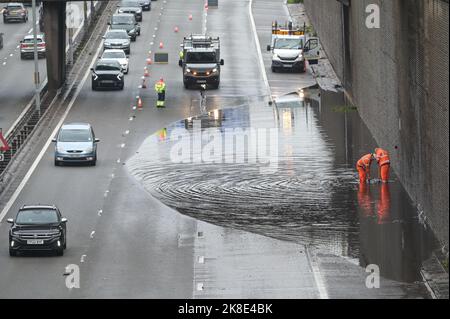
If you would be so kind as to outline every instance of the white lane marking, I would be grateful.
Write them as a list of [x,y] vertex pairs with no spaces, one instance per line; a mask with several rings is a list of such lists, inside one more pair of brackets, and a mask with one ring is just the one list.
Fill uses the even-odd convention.
[[109,193],[109,190],[106,190],[104,194],[104,197],[107,197]]
[[13,55],[13,53],[12,53],[8,56],[12,57]]
[[305,252],[311,268],[314,280],[318,289],[320,299],[329,299],[329,298],[319,267],[316,261],[312,257],[309,251],[308,247],[305,246]]
[[21,46],[19,45],[17,45],[16,48],[17,49]]
[[95,234],[95,231],[92,231],[90,235],[90,238],[93,239]]
[[250,0],[249,7],[249,13],[253,32],[256,46],[257,48],[257,53],[259,58],[259,62],[260,70],[262,74],[265,85],[268,92],[268,94],[271,98],[271,91],[267,76],[265,69],[264,60],[263,60],[261,48],[258,36],[256,29],[256,26],[252,11],[252,8],[253,0]]
[[83,263],[84,263],[85,259],[86,259],[87,255],[83,254],[81,257],[80,262]]
[[204,284],[202,283],[197,283],[197,291],[201,291],[204,290]]
[[3,62],[2,65],[6,65],[6,62]]
[[125,143],[122,143],[120,146],[120,148],[124,148],[125,147]]
[[126,135],[128,135],[130,131],[128,130],[127,130],[123,133]]
[[76,99],[81,91],[91,71],[90,70],[93,66],[97,59],[99,53],[103,46],[103,40],[99,42],[99,46],[92,60],[90,65],[87,69],[85,74],[80,83],[74,95],[70,101],[66,110],[61,119],[49,137],[47,141],[39,154],[35,160],[20,184],[0,214],[0,224],[3,219],[11,208],[14,203],[17,199],[33,173],[42,159],[46,151],[52,142],[53,137],[56,135],[60,127],[68,115],[74,104]]
[[204,256],[199,256],[198,259],[198,263],[203,264],[204,262]]
[[28,32],[29,35],[33,30],[32,27]]
[[119,160],[118,158],[116,162],[119,163],[120,163],[120,157]]
[[101,208],[98,212],[98,216],[101,216],[103,212],[103,211]]

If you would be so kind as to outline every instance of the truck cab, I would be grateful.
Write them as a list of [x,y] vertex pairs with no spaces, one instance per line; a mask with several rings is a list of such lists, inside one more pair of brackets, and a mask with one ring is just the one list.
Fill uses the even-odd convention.
[[271,68],[273,73],[279,70],[287,70],[299,72],[306,72],[306,60],[311,64],[317,64],[320,57],[320,46],[318,38],[314,37],[307,38],[304,30],[293,26],[291,21],[284,26],[281,26],[276,22],[272,24],[272,39],[271,44],[267,46],[267,51],[272,52],[272,61]]
[[185,37],[181,46],[182,50],[180,53],[179,65],[183,68],[183,81],[185,88],[196,85],[206,85],[206,87],[218,88],[220,84],[220,75],[221,67],[224,63],[223,59],[220,59],[220,42],[218,37],[216,38],[205,35],[191,35],[190,37]]

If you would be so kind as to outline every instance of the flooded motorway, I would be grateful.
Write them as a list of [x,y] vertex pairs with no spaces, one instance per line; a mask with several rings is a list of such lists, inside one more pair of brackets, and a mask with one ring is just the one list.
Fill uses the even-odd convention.
[[[424,227],[415,208],[393,172],[389,184],[372,183],[360,186],[354,164],[362,155],[372,152],[377,145],[354,108],[347,106],[341,93],[324,92],[311,88],[297,94],[290,94],[278,99],[273,107],[261,100],[234,108],[214,109],[200,116],[179,121],[151,135],[126,165],[130,171],[154,197],[183,214],[219,226],[247,231],[285,241],[297,243],[344,258],[363,267],[372,264],[377,264],[383,277],[400,282],[413,283],[421,280],[420,269],[422,262],[428,258],[435,244],[432,234]],[[377,166],[373,164],[371,177],[377,177]]]

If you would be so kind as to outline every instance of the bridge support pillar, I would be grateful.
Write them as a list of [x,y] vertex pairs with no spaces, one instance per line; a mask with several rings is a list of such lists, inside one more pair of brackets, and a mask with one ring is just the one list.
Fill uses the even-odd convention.
[[44,9],[44,30],[46,37],[47,72],[48,82],[48,89],[50,92],[58,90],[63,84],[65,80],[66,70],[66,26],[65,22],[66,14],[66,1],[43,1]]

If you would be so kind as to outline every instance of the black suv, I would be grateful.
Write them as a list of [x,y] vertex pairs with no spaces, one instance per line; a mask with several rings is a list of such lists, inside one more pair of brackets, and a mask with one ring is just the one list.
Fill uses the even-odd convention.
[[66,225],[67,219],[62,217],[60,212],[57,206],[38,205],[24,206],[20,208],[16,216],[15,220],[11,218],[6,221],[12,225],[9,234],[9,252],[10,256],[16,256],[18,251],[55,251],[58,256],[62,256],[66,247],[67,239],[67,234]]
[[123,91],[124,85],[124,75],[122,72],[122,68],[121,64],[117,61],[113,60],[104,60],[100,59],[96,64],[94,68],[91,68],[92,74],[92,90],[95,90],[99,88],[117,88]]

